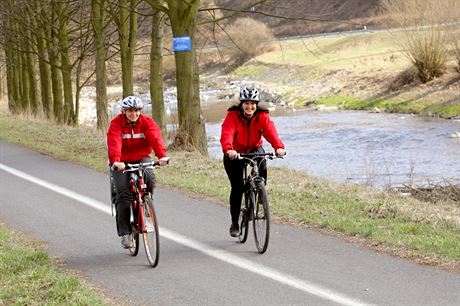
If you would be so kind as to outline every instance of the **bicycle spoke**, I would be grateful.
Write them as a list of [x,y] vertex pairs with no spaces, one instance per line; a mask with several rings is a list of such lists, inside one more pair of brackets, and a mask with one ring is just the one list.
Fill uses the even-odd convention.
[[257,249],[259,253],[264,253],[268,247],[269,237],[270,224],[269,211],[268,199],[266,193],[265,187],[263,183],[259,183],[257,187],[255,202],[253,228],[254,226],[254,235]]
[[146,196],[143,203],[144,207],[144,228],[143,235],[144,245],[146,253],[147,258],[151,266],[154,267],[158,264],[159,258],[159,234],[157,221],[155,212],[152,200],[150,196]]
[[133,223],[131,223],[132,231],[132,247],[128,249],[130,255],[135,256],[138,254],[139,246],[139,233],[137,233],[136,228],[137,221],[137,217],[133,217],[138,215],[138,208],[134,210],[132,204],[131,207],[130,212],[131,214]]
[[248,228],[249,226],[249,220],[248,216],[249,210],[249,194],[245,192],[242,207],[240,213],[239,221],[240,229],[239,241],[242,243],[245,243],[247,239],[249,230]]
[[132,256],[136,256],[138,254],[139,246],[139,234],[134,232],[133,234],[132,232],[132,247],[128,249],[130,253]]

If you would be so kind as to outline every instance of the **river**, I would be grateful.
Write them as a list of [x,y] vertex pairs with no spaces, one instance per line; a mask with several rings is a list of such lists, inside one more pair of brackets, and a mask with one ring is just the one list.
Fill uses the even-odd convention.
[[[272,161],[271,166],[283,166],[303,171],[311,175],[343,182],[366,184],[377,188],[394,187],[410,184],[417,186],[450,183],[460,183],[460,120],[448,120],[401,114],[373,113],[361,111],[321,111],[303,110],[299,111],[277,110],[272,115],[280,136],[284,142],[288,153],[285,159]],[[222,155],[219,141],[221,121],[229,104],[215,104],[204,108],[204,115],[208,122],[206,126],[210,157],[221,159]],[[264,147],[268,150],[273,150],[266,141]]]
[[[288,152],[286,158],[269,162],[271,166],[287,167],[305,172],[310,175],[347,183],[367,184],[375,188],[396,187],[403,185],[414,185],[419,186],[439,184],[460,184],[460,120],[450,120],[404,114],[372,113],[361,111],[316,111],[309,109],[295,110],[278,107],[270,112]],[[217,95],[223,96],[221,92],[208,90],[203,93],[202,102],[203,114],[206,120],[206,128],[210,156],[220,160],[222,156],[219,140],[221,123],[231,102],[218,102]],[[175,92],[165,93],[165,106],[168,122],[174,125],[177,107]],[[111,111],[112,117],[120,111],[115,106]],[[140,95],[145,102],[150,100],[148,94]],[[271,150],[270,146],[265,142],[265,150]],[[144,111],[150,113],[149,104]]]

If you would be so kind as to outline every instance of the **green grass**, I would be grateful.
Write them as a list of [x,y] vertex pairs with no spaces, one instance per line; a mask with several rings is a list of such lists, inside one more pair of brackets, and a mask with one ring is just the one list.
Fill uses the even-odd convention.
[[26,240],[20,233],[7,230],[0,224],[0,305],[102,305],[107,304],[107,300],[79,278],[68,273],[61,271],[54,266],[46,252],[39,247],[35,242]]
[[427,106],[424,110],[424,111],[433,113],[434,114],[440,114],[445,117],[452,117],[459,116],[460,114],[460,99],[454,103],[452,103],[445,105],[433,105]]
[[[393,250],[405,250],[399,254],[435,264],[450,263],[458,268],[460,264],[460,229],[458,209],[454,203],[429,204],[410,198],[402,198],[397,195],[377,191],[361,186],[337,184],[288,169],[270,167],[268,187],[272,210],[275,219],[295,224],[311,226],[343,233],[348,236],[366,238],[373,244],[382,244]],[[44,122],[29,122],[0,113],[0,139],[21,144],[57,158],[72,161],[102,171],[107,172],[107,159],[104,134],[91,129],[59,126]],[[227,205],[229,190],[229,184],[221,161],[201,156],[195,152],[169,152],[172,159],[171,164],[156,171],[158,179],[161,184],[213,198],[216,203]]]
[[402,101],[396,100],[375,100],[371,101],[343,96],[330,96],[325,98],[321,98],[317,100],[317,104],[333,106],[336,106],[343,109],[358,110],[370,110],[377,108],[388,112],[411,113],[427,113],[436,114],[442,117],[448,118],[460,115],[460,100],[456,102],[442,105],[433,105],[429,102],[425,100],[406,100]]

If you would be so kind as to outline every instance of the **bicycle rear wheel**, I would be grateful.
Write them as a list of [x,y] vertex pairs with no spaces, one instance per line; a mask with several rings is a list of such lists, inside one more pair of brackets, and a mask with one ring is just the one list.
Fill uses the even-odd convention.
[[245,243],[247,239],[248,235],[249,215],[249,214],[250,193],[245,191],[244,195],[244,200],[243,198],[244,203],[241,208],[239,219],[240,231],[239,236],[239,240],[241,243]]
[[130,254],[130,255],[135,256],[138,254],[139,246],[139,234],[135,232],[133,232],[132,235],[132,243],[133,241],[132,247],[128,249]]
[[257,187],[255,195],[254,210],[254,217],[253,224],[255,241],[257,249],[259,253],[264,253],[267,249],[269,241],[270,229],[270,221],[269,206],[268,199],[264,183],[257,183]]
[[159,253],[160,249],[159,240],[159,235],[158,224],[153,204],[152,198],[149,196],[145,196],[143,201],[144,209],[144,228],[143,235],[144,245],[148,261],[152,267],[157,266],[159,259]]

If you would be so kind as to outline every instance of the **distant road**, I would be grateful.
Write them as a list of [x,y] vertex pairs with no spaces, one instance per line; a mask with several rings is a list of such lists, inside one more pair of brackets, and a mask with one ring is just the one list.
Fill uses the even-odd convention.
[[123,304],[136,305],[444,305],[460,305],[460,275],[429,267],[420,266],[411,261],[390,257],[344,241],[339,238],[322,235],[313,230],[304,230],[285,225],[274,225],[268,251],[263,255],[257,254],[252,236],[244,246],[228,236],[229,216],[228,209],[211,202],[162,188],[157,188],[156,199],[161,237],[161,254],[159,266],[153,270],[148,265],[142,248],[137,257],[132,257],[122,250],[115,232],[115,221],[110,212],[107,175],[64,161],[59,161],[15,145],[0,141],[0,220],[11,228],[24,231],[32,238],[48,242],[50,255],[65,258],[68,268],[79,270],[92,284],[104,288],[106,293]]
[[456,22],[452,23],[448,23],[440,24],[436,26],[426,26],[414,27],[402,28],[380,29],[370,29],[365,25],[360,29],[345,31],[329,32],[313,34],[306,35],[292,36],[278,38],[278,40],[291,40],[304,39],[319,38],[335,36],[350,36],[364,34],[368,33],[387,32],[396,32],[416,30],[431,29],[431,28],[442,27],[455,26],[460,24],[460,22]]

